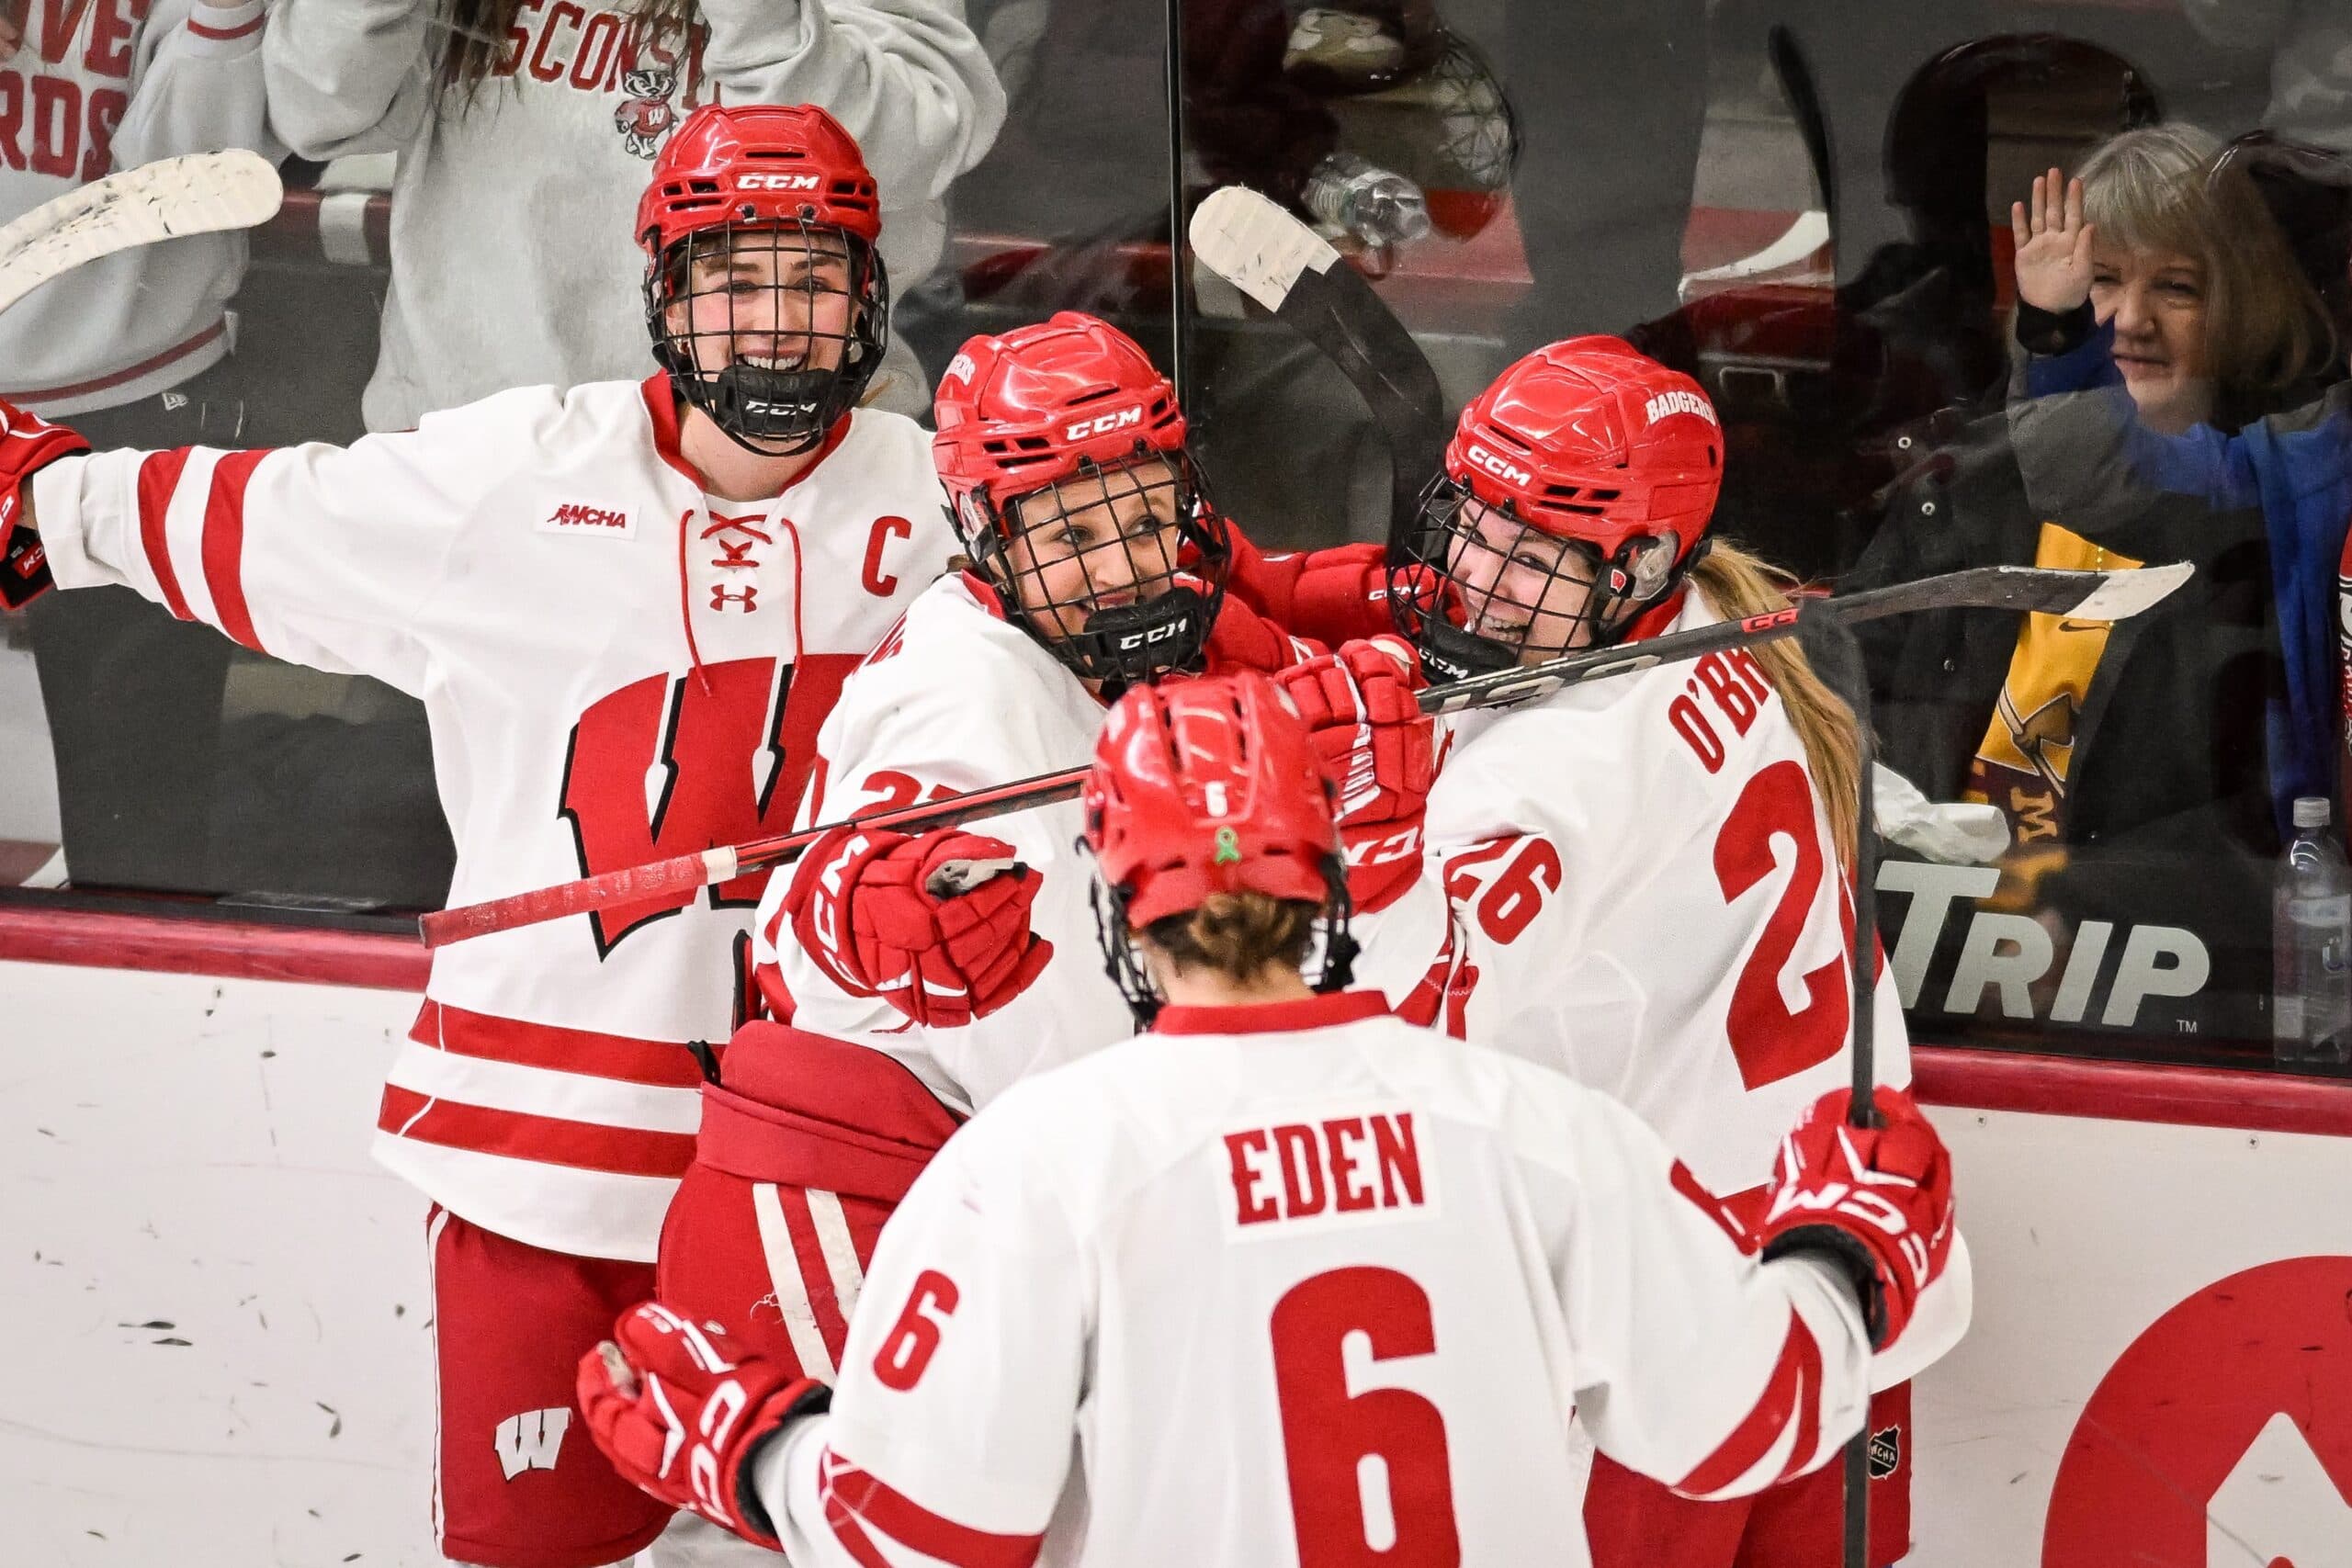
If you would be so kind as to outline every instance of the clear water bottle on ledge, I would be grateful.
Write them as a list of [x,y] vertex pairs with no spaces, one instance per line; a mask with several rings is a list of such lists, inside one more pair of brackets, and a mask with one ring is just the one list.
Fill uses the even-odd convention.
[[2327,799],[2307,795],[2295,801],[2293,818],[2298,833],[2280,857],[2274,880],[2274,1058],[2281,1064],[2341,1066],[2352,1061],[2352,874],[2327,829],[2330,809]]

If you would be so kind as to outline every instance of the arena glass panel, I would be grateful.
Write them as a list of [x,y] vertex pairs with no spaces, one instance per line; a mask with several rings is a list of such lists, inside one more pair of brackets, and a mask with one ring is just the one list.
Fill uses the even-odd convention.
[[[54,593],[0,619],[0,899],[218,914],[225,918],[411,930],[413,913],[442,905],[454,852],[435,787],[424,706],[379,681],[308,670],[254,653],[119,588]],[[1004,126],[921,222],[944,222],[935,264],[892,274],[894,355],[872,395],[927,421],[928,391],[964,338],[1078,307],[1106,314],[1164,355],[1169,342],[1166,229],[1170,129],[1161,90],[1165,9],[1155,0],[1051,9],[1041,0],[976,0],[967,11],[1008,101]],[[114,407],[104,391],[69,398],[57,416],[103,448],[350,443],[371,428],[362,403],[379,359],[381,318],[392,276],[400,153],[363,150],[322,161],[286,157],[284,210],[250,237],[224,329],[235,350],[200,378]],[[621,161],[630,210],[659,148],[695,106],[718,96],[695,73],[704,30],[684,50],[641,38],[626,6],[546,8],[527,0],[473,95],[447,88],[435,112],[452,125],[477,115],[494,123],[518,73],[593,100]],[[632,302],[608,324],[632,378],[655,371],[636,293],[642,263],[624,213],[614,233],[581,243],[623,268]],[[574,221],[535,206],[523,178],[499,211],[477,211],[483,245],[512,243],[520,225]],[[102,92],[45,59],[40,35],[0,71],[59,94]],[[0,364],[0,396],[50,390],[101,377],[43,377]],[[72,154],[93,178],[107,161],[78,109]],[[10,141],[0,154],[38,153],[36,167],[69,167],[65,146],[19,149]],[[111,366],[121,357],[98,342],[87,357]],[[515,322],[514,336],[527,340],[545,323]]]
[[[2337,564],[2346,532],[2347,235],[2352,235],[2352,78],[2326,6],[2234,8],[2190,0],[2067,0],[1845,6],[1791,0],[1679,0],[1644,8],[1504,0],[1184,0],[1189,204],[1223,181],[1249,183],[1313,217],[1421,344],[1453,412],[1521,353],[1582,333],[1615,333],[1699,380],[1720,412],[1728,453],[1714,528],[1824,590],[1849,590],[1989,563],[2111,568],[2190,559],[2199,575],[2157,614],[2109,627],[1969,611],[1879,623],[1864,639],[1881,755],[1938,805],[1990,807],[2011,847],[1955,864],[1888,842],[1879,919],[1915,1039],[2099,1055],[2262,1065],[2272,1060],[2272,880],[2299,795],[2326,796],[2342,841]],[[1361,397],[1329,362],[1195,266],[1183,324],[1185,397],[1210,484],[1245,526],[1284,544],[1385,537],[1396,505],[1383,443]],[[2049,167],[2090,171],[2098,301],[2025,350],[2010,209]]]

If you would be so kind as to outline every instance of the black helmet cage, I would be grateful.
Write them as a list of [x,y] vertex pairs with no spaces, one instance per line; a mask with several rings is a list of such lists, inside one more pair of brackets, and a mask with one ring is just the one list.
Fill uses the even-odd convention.
[[[1098,870],[1089,892],[1106,974],[1123,995],[1139,1031],[1150,1029],[1165,1002],[1134,942],[1127,911],[1131,889],[1110,885]],[[1304,972],[1312,976],[1311,987],[1320,995],[1344,990],[1353,982],[1353,964],[1362,949],[1351,930],[1352,906],[1342,858],[1335,852],[1322,863],[1328,894]],[[1088,840],[1080,836],[1076,848],[1086,853]]]
[[[888,348],[889,296],[886,267],[872,245],[846,230],[803,217],[789,223],[728,224],[695,231],[672,244],[647,272],[643,294],[655,357],[689,404],[703,411],[739,446],[765,456],[791,456],[816,449],[837,421],[861,400]],[[733,272],[738,255],[763,251],[846,254],[851,310],[845,333],[815,331],[821,296],[839,292],[820,284],[815,265],[804,265],[798,281],[736,288]],[[740,359],[734,347],[738,333],[766,333],[766,324],[739,325],[739,316],[756,309],[758,323],[775,322],[781,356],[797,361],[791,369],[758,366]],[[726,299],[725,326],[696,332],[693,306],[709,295]],[[708,263],[712,282],[697,284],[696,263]],[[838,344],[837,354],[820,355],[822,344]],[[803,324],[798,333],[783,329],[795,320]]]
[[[1166,451],[1138,440],[1132,455],[1105,466],[1082,458],[1074,473],[998,503],[982,486],[967,491],[950,518],[972,566],[1001,595],[1012,618],[1081,679],[1102,682],[1106,699],[1129,685],[1199,667],[1223,600],[1231,549],[1227,524],[1209,501],[1198,468],[1184,450]],[[1043,560],[1033,548],[1030,568],[1016,570],[1012,545],[1013,537],[1038,536],[1054,522],[1098,508],[1106,519],[1114,515],[1114,501],[1171,491],[1172,508],[1151,507],[1154,518],[1172,513],[1178,536],[1174,549],[1148,568],[1134,555],[1134,544],[1148,530],[1120,528],[1107,538]],[[1076,558],[1086,581],[1081,595],[1055,597],[1047,588],[1042,568]],[[1044,630],[1024,611],[1061,617],[1060,611],[1083,611],[1083,622],[1075,632]],[[1098,585],[1094,566],[1110,560],[1115,551],[1127,569],[1115,586]],[[1098,594],[1131,589],[1140,595],[1135,604],[1094,608]],[[1137,471],[1156,459],[1168,465],[1169,477],[1139,479]]]
[[[1465,516],[1474,496],[1466,484],[1441,472],[1424,490],[1414,519],[1402,544],[1389,552],[1389,603],[1398,631],[1415,644],[1433,677],[1442,683],[1518,666],[1533,642],[1549,657],[1575,647],[1601,648],[1619,642],[1642,613],[1677,588],[1707,550],[1704,538],[1679,563],[1679,542],[1672,532],[1631,540],[1610,560],[1590,542],[1559,536],[1524,520],[1513,502],[1478,504],[1519,527],[1566,546],[1538,580],[1528,601],[1506,591],[1499,565],[1480,586],[1464,581],[1461,566],[1472,552],[1500,553]],[[1574,616],[1539,608],[1556,581],[1573,582],[1589,590],[1582,610]],[[1475,630],[1496,608],[1518,622],[1515,634],[1502,637]],[[1539,638],[1538,623],[1549,623]]]

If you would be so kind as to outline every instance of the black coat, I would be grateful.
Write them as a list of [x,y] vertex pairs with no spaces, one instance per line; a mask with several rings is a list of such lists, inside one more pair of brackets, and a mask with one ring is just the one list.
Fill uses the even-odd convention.
[[[2008,415],[1983,418],[1899,487],[1875,536],[1842,587],[1849,591],[1989,564],[2031,565],[2044,520],[2150,565],[2188,559],[2198,574],[2157,608],[2115,626],[2079,716],[2070,765],[2064,842],[2132,856],[2275,855],[2278,849],[2265,757],[2266,702],[2282,683],[2263,520],[2257,509],[2217,512],[2192,498],[2159,497],[2120,507],[2065,502],[2087,482],[2062,425],[2023,426],[2014,438]],[[1882,758],[1936,799],[1957,798],[1991,719],[2015,650],[2020,617],[2002,611],[1957,610],[1892,618],[1861,627]]]

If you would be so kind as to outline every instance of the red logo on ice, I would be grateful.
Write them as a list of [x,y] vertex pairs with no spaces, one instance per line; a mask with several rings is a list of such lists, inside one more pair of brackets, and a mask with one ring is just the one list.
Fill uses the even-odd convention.
[[2061,1461],[2047,1515],[2041,1568],[2185,1568],[2226,1561],[2302,1568],[2341,1560],[2342,1543],[2352,1537],[2352,1403],[2330,1393],[2352,1386],[2352,1257],[2318,1256],[2274,1261],[2217,1280],[2161,1314],[2116,1360],[2084,1407]]

